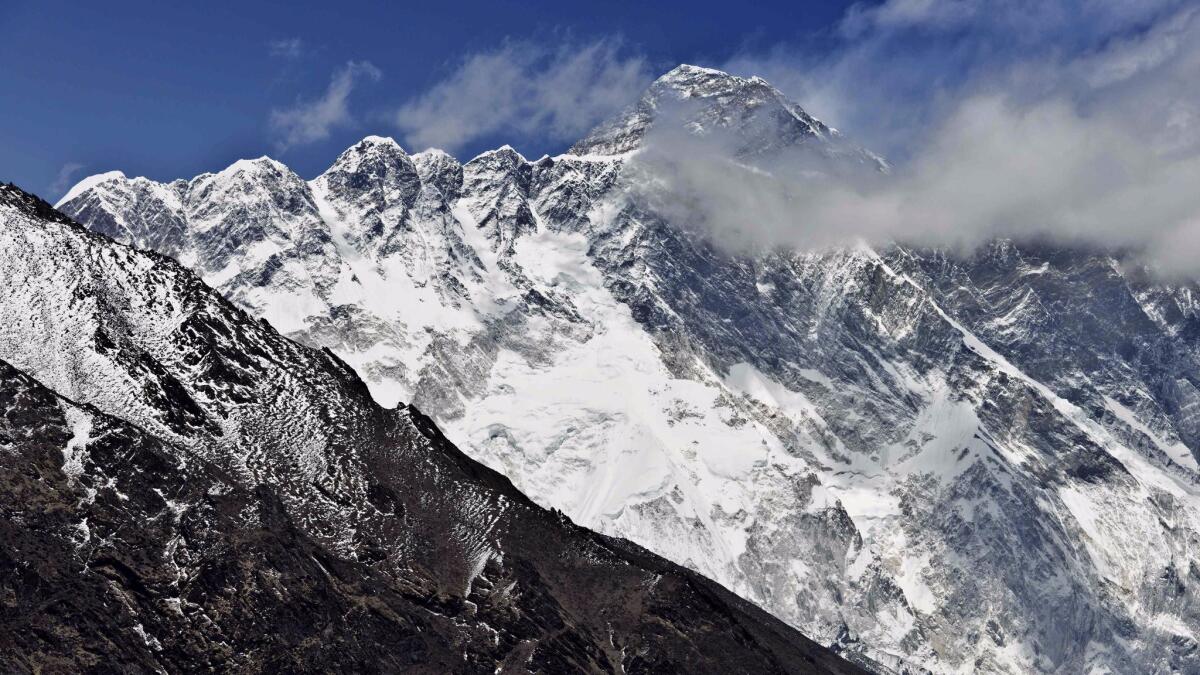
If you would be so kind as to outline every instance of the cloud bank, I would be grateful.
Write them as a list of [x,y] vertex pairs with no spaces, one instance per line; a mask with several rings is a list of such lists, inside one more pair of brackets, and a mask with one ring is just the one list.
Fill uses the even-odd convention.
[[558,142],[575,140],[597,123],[633,101],[653,78],[643,57],[623,54],[619,40],[609,39],[578,45],[544,46],[526,42],[510,42],[497,50],[471,55],[445,79],[398,110],[394,117],[410,148],[438,147],[453,152],[474,140],[494,134],[509,136],[514,142],[524,139]]
[[1078,7],[1014,1],[891,0],[875,7],[851,9],[839,27],[840,48],[816,59],[782,49],[735,58],[727,68],[759,73],[795,96],[812,112],[857,138],[882,145],[894,162],[891,174],[825,171],[801,151],[754,159],[754,167],[732,161],[719,139],[657,133],[640,163],[661,208],[729,245],[827,247],[867,240],[969,248],[997,236],[1131,249],[1165,271],[1196,273],[1200,267],[1200,117],[1200,9],[1167,3],[1084,2]]
[[357,62],[349,61],[334,74],[329,85],[323,95],[315,100],[298,102],[292,108],[272,110],[268,124],[277,138],[277,150],[281,152],[289,148],[322,140],[328,137],[332,129],[349,125],[354,122],[349,109],[349,99],[354,89],[363,81],[378,81],[382,75],[381,71],[368,61]]

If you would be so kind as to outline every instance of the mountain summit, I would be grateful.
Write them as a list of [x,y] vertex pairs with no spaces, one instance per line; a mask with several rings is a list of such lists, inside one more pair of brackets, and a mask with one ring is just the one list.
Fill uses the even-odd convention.
[[717,70],[684,64],[677,67],[655,81],[634,106],[598,126],[570,149],[569,153],[585,156],[612,156],[635,152],[653,140],[654,133],[681,133],[702,137],[719,137],[733,156],[751,161],[783,152],[805,149],[842,163],[865,164],[877,170],[887,170],[887,164],[882,158],[850,143],[837,132],[809,114],[761,77],[743,78]]
[[778,145],[794,144],[810,139],[825,140],[833,136],[833,131],[808,114],[761,78],[741,78],[717,70],[681,64],[655,81],[632,109],[599,126],[571,148],[570,152],[581,155],[618,155],[638,149],[651,127],[664,116],[678,116],[670,123],[702,134],[716,130],[742,134],[746,143],[745,152],[759,152]]

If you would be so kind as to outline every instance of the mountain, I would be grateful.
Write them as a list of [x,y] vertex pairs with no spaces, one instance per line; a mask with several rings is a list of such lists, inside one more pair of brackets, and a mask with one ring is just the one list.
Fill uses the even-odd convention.
[[740,78],[718,70],[684,64],[677,67],[655,81],[634,106],[614,118],[603,123],[570,148],[569,153],[578,156],[615,156],[640,151],[654,134],[682,130],[700,137],[720,136],[727,142],[726,152],[739,159],[761,159],[779,150],[805,145],[812,147],[824,156],[845,162],[866,164],[877,170],[888,170],[886,161],[871,152],[846,142],[837,131],[809,114],[761,77]]
[[[605,534],[624,537],[714,579],[841,653],[867,655],[876,670],[954,672],[1184,672],[1200,668],[1200,500],[1196,284],[1164,283],[1111,252],[997,241],[970,255],[899,245],[818,251],[730,249],[670,210],[671,192],[646,199],[656,177],[644,154],[668,152],[679,133],[718,144],[732,155],[731,171],[758,171],[796,154],[817,170],[888,172],[887,163],[844,139],[761,80],[683,65],[660,78],[634,107],[601,126],[564,155],[529,161],[507,145],[461,165],[437,150],[409,155],[391,140],[371,136],[343,153],[329,170],[308,183],[263,158],[260,173],[233,170],[167,185],[116,176],[92,180],[59,206],[97,232],[178,257],[236,304],[305,344],[330,349],[362,375],[376,400],[388,407],[404,400],[429,413],[464,452],[506,475],[531,498]],[[241,245],[222,259],[213,228],[237,233]],[[178,199],[139,197],[167,191]]]
[[[415,407],[380,408],[351,369],[330,352],[303,347],[235,307],[170,258],[132,249],[86,230],[31,195],[0,185],[0,287],[0,442],[0,662],[6,672],[102,670],[129,672],[352,670],[367,672],[855,672],[859,670],[718,585],[627,542],[594,533],[532,503],[505,478],[467,458]],[[285,186],[287,174],[266,163],[238,170],[257,171]],[[200,182],[213,195],[227,186]]]

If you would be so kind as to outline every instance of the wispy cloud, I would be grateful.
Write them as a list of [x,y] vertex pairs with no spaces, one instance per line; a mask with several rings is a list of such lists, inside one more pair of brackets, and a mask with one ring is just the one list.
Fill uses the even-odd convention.
[[304,53],[304,44],[301,38],[297,37],[288,38],[273,40],[268,43],[269,53],[271,56],[288,60],[295,60],[300,58]]
[[454,151],[473,140],[492,134],[504,134],[515,141],[532,138],[549,141],[572,140],[635,99],[652,77],[643,57],[625,54],[619,40],[607,39],[583,44],[567,44],[551,47],[524,42],[511,42],[496,50],[471,55],[443,81],[399,109],[394,119],[412,147],[432,146]]
[[59,170],[54,181],[49,187],[49,193],[53,195],[62,196],[71,185],[75,176],[86,166],[76,162],[67,162]]
[[1069,63],[1085,55],[1119,49],[1115,44],[1170,21],[1185,4],[1182,0],[1065,0],[1056,3],[1033,0],[888,0],[879,4],[854,4],[836,27],[831,45],[821,42],[821,49],[807,49],[797,44],[779,44],[770,49],[740,53],[721,66],[732,72],[761,75],[800,101],[809,111],[888,156],[901,160],[967,97],[982,90],[1002,89],[1016,98],[1044,97],[1050,93],[1081,94],[1075,83],[1055,79]]
[[976,42],[983,37],[994,38],[988,49],[1014,50],[1018,45],[1046,46],[1049,40],[1066,40],[1068,47],[1094,41],[1112,33],[1141,25],[1186,4],[1180,0],[1065,0],[1051,3],[1034,0],[886,0],[877,4],[859,3],[851,6],[840,22],[839,29],[843,35],[852,38],[891,36],[915,30],[929,37],[965,32]]
[[381,71],[368,61],[357,62],[349,61],[334,74],[328,87],[322,96],[314,100],[298,102],[290,108],[272,110],[269,122],[272,131],[278,138],[276,145],[280,152],[292,147],[322,140],[328,137],[333,128],[351,125],[354,121],[349,108],[349,99],[355,88],[363,81],[378,81],[382,75]]

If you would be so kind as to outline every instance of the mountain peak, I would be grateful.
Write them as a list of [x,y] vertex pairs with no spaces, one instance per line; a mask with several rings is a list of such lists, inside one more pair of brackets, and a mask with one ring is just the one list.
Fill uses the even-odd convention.
[[828,127],[814,118],[761,77],[745,78],[712,68],[681,64],[663,75],[650,85],[636,105],[597,127],[570,150],[571,154],[619,155],[638,149],[650,127],[665,123],[703,135],[723,129],[742,139],[746,154],[753,154],[772,147],[796,144],[812,138],[826,139],[830,133]]
[[676,89],[682,89],[702,83],[720,83],[727,87],[732,87],[744,84],[750,80],[716,69],[686,64],[681,64],[661,76],[651,85],[651,89],[666,86]]
[[397,171],[407,174],[411,173],[411,158],[393,138],[374,135],[370,135],[343,151],[321,177],[326,177],[338,172],[352,174],[366,171],[370,173],[393,173]]
[[527,163],[526,158],[518,151],[509,144],[504,144],[498,148],[482,152],[467,163],[469,165],[483,163],[501,164],[506,166],[515,167],[519,165]]
[[56,208],[74,199],[90,189],[101,184],[114,180],[123,180],[127,178],[122,171],[115,170],[86,177],[77,183],[64,195],[54,204]]
[[734,77],[727,72],[716,69],[689,64],[680,64],[660,77],[659,80],[670,80],[699,75]]
[[416,161],[420,159],[423,161],[457,161],[451,154],[439,148],[429,148],[410,156]]
[[290,169],[280,162],[264,155],[254,159],[239,159],[215,175],[222,178],[232,177],[240,174],[257,175],[265,172],[276,173],[291,173]]
[[656,104],[661,103],[665,97],[680,100],[729,96],[738,96],[748,100],[760,98],[775,98],[789,105],[795,105],[765,79],[759,76],[743,77],[717,69],[686,64],[681,64],[661,76],[651,84],[644,95],[643,100],[649,98]]
[[400,146],[395,139],[389,136],[369,135],[361,140],[355,147],[384,145],[385,146],[394,146],[400,149]]
[[437,187],[447,199],[457,196],[462,185],[463,179],[463,166],[452,156],[443,150],[433,148],[414,154],[411,158],[419,176],[422,182]]
[[331,201],[340,204],[339,209],[349,213],[375,213],[394,205],[411,206],[421,189],[421,180],[412,157],[392,138],[371,135],[345,150],[326,171],[310,183],[318,194]]
[[335,165],[351,157],[362,156],[409,157],[408,154],[397,141],[390,137],[369,135],[345,150],[334,163]]

